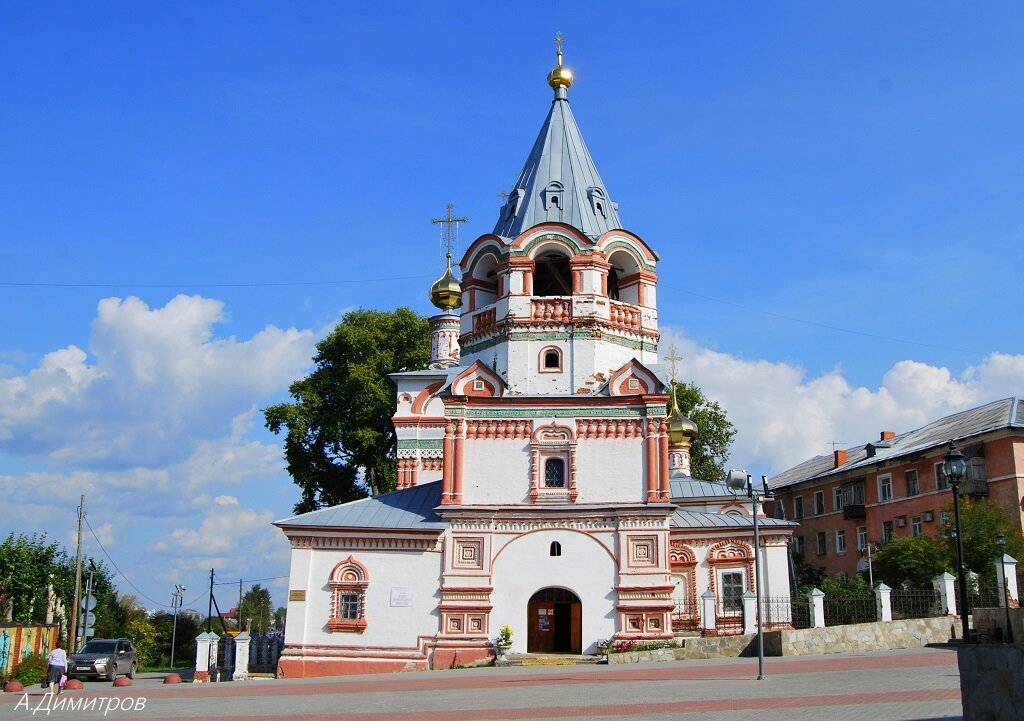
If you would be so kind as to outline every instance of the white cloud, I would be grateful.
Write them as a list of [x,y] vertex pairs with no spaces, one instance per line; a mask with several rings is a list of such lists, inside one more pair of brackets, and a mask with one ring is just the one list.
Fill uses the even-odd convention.
[[853,387],[838,369],[809,379],[804,369],[789,363],[744,359],[700,346],[677,329],[665,328],[661,342],[663,350],[674,342],[684,359],[680,367],[680,377],[695,382],[711,398],[721,403],[737,430],[730,463],[756,473],[776,473],[809,458],[830,453],[833,441],[842,441],[846,447],[874,440],[882,430],[908,431],[954,412],[1013,395],[1024,395],[1024,357],[993,353],[957,378],[947,369],[908,359],[892,365],[876,388]]
[[138,298],[107,298],[100,302],[90,338],[91,357],[75,345],[49,353],[29,372],[0,379],[0,449],[12,454],[43,456],[58,465],[106,470],[141,466],[162,467],[188,458],[206,441],[239,435],[239,428],[250,426],[244,415],[256,413],[255,403],[279,393],[308,368],[314,348],[313,332],[267,327],[247,340],[214,337],[214,327],[225,319],[221,302],[203,297],[178,295],[162,308],[151,309]]

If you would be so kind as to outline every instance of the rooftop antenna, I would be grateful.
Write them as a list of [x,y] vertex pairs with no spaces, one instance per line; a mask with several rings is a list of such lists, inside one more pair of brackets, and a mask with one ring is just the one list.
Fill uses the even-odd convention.
[[833,452],[834,453],[838,447],[846,446],[846,442],[842,441],[832,441],[831,444]]
[[441,230],[441,243],[445,250],[447,264],[450,268],[453,252],[453,248],[457,245],[458,227],[460,223],[468,222],[468,217],[453,217],[453,203],[448,203],[446,207],[446,217],[432,219],[432,224],[440,224],[444,226]]

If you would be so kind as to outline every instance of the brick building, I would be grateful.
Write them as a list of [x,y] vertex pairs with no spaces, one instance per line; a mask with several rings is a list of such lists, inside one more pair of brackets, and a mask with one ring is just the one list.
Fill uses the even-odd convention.
[[793,538],[793,550],[811,564],[825,568],[830,577],[841,571],[851,575],[867,566],[861,550],[868,542],[877,543],[896,537],[940,533],[952,523],[946,512],[953,500],[941,466],[950,439],[954,440],[967,460],[967,475],[961,486],[961,495],[989,499],[1024,526],[1024,400],[1007,398],[939,419],[921,428],[901,434],[882,430],[877,440],[804,461],[768,480],[776,497],[773,515],[801,523]]

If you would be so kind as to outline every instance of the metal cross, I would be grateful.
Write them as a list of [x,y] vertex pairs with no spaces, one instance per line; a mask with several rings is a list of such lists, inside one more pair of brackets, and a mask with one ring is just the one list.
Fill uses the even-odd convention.
[[453,203],[447,203],[447,215],[443,218],[435,218],[431,220],[432,224],[445,224],[442,237],[446,247],[446,257],[450,262],[452,255],[452,248],[457,239],[457,231],[459,223],[468,222],[468,217],[461,217],[457,218],[453,216]]
[[677,381],[677,363],[682,360],[682,356],[678,356],[675,344],[669,346],[669,354],[664,357],[670,363],[671,383],[674,385]]
[[557,62],[558,66],[562,66],[562,50],[564,39],[561,31],[557,31],[554,38],[554,41],[556,45],[557,58]]

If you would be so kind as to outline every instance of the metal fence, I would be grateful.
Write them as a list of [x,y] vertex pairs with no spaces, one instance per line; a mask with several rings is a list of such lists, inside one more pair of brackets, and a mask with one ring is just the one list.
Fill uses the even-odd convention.
[[940,595],[934,590],[904,589],[894,589],[891,594],[891,607],[893,620],[917,618],[924,618],[943,615]]
[[[968,596],[971,609],[978,607],[989,608],[1001,607],[1002,603],[1002,593],[998,586],[993,584],[983,584],[974,589],[968,589]],[[959,601],[961,598],[958,587],[957,595]],[[963,608],[961,603],[957,608]]]
[[875,594],[873,592],[865,594],[850,593],[844,594],[832,594],[824,597],[824,613],[826,626],[832,626],[873,622],[877,621],[877,610]]
[[811,615],[811,609],[809,599],[803,595],[789,597],[791,625],[795,629],[801,629],[810,628],[812,620]]
[[255,634],[250,638],[248,672],[253,673],[274,673],[284,645],[283,637],[279,635],[260,635]]
[[687,631],[698,630],[700,627],[699,604],[696,600],[686,599],[676,599],[675,606],[672,617],[672,627],[673,631]]
[[[761,599],[761,619],[766,630],[795,627],[794,622],[794,601],[800,600],[785,596],[765,597]],[[809,614],[805,609],[804,616],[809,618]],[[803,603],[806,607],[806,598]],[[807,627],[808,623],[801,627]]]

